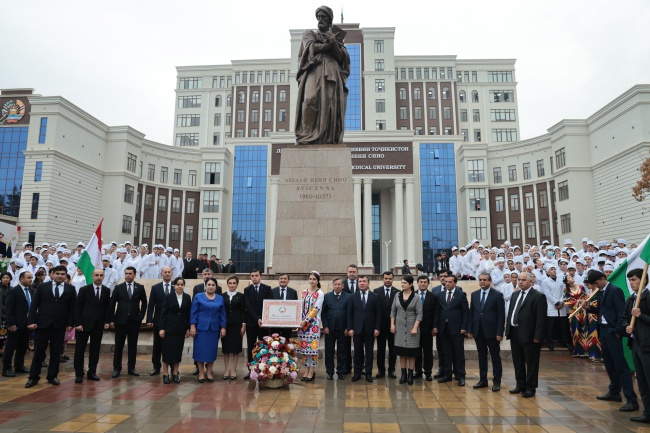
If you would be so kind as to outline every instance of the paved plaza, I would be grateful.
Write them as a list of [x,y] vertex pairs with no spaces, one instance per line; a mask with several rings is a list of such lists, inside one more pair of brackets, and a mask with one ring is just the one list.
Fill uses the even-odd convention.
[[24,389],[27,375],[0,379],[0,433],[57,431],[64,432],[137,432],[145,433],[188,432],[302,433],[307,432],[509,432],[531,433],[536,432],[562,433],[571,432],[650,432],[650,427],[629,422],[630,415],[617,411],[621,404],[597,401],[595,397],[607,391],[608,380],[603,365],[575,358],[563,352],[542,352],[540,386],[536,397],[529,399],[511,395],[506,391],[515,384],[511,361],[504,361],[504,379],[501,392],[494,393],[489,389],[472,390],[478,376],[478,363],[474,359],[467,362],[467,387],[459,387],[453,382],[442,384],[417,380],[414,386],[400,385],[393,379],[377,379],[371,384],[364,381],[351,383],[350,379],[327,381],[323,365],[318,366],[316,380],[310,383],[300,382],[284,389],[256,389],[255,383],[242,380],[246,369],[240,364],[237,381],[222,381],[223,366],[220,354],[215,370],[215,382],[199,384],[191,374],[193,367],[189,357],[181,368],[181,384],[163,385],[160,376],[149,378],[150,355],[139,355],[137,367],[142,376],[135,378],[124,374],[118,379],[110,379],[112,355],[102,354],[99,367],[101,381],[75,384],[71,361],[62,365],[61,386],[50,386],[44,379],[34,388]]

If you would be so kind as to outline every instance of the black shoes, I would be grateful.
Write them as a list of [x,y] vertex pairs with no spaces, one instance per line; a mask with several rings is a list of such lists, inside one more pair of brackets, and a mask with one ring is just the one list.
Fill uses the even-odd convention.
[[100,377],[95,373],[87,373],[87,379],[89,380],[96,381],[100,381]]
[[388,377],[392,379],[396,379],[397,377],[394,370],[389,370],[388,373]]
[[639,410],[639,406],[638,402],[631,402],[629,401],[619,409],[619,411],[626,412],[631,412]]
[[198,366],[197,368],[196,366],[192,374],[195,376],[199,374]]
[[372,374],[366,374],[366,381],[370,383],[374,381],[373,380]]
[[465,378],[462,378],[458,379],[458,386],[461,386],[462,387],[466,385],[466,383]]
[[509,390],[509,393],[512,394],[519,394],[524,392],[526,390],[518,386],[513,389]]
[[249,380],[250,378],[250,373],[248,373],[244,376],[244,380]]
[[[180,377],[179,375],[173,375],[173,382],[177,384],[181,384]],[[213,379],[210,379],[210,382],[213,382]]]
[[526,398],[530,398],[535,396],[536,392],[534,389],[529,389],[522,393],[522,397]]
[[487,388],[488,386],[488,385],[487,381],[480,380],[477,384],[473,385],[473,389]]
[[407,378],[407,384],[409,385],[413,385],[414,381],[414,370],[412,369],[408,369]]
[[160,374],[160,368],[155,368],[150,372],[150,376],[155,376]]
[[83,376],[76,376],[75,379],[75,383],[83,383]]
[[60,385],[60,380],[59,382],[58,378],[54,377],[55,378],[47,379],[47,382],[51,384],[56,386]]
[[446,376],[445,378],[444,374],[437,382],[440,383],[445,383],[453,381],[451,376]]
[[327,380],[333,380],[333,374],[331,373],[327,373]]
[[401,371],[401,376],[399,382],[399,384],[403,384],[407,382],[407,370],[406,368],[402,368]]
[[352,377],[351,381],[354,382],[359,381],[361,379],[361,375],[360,374],[356,374]]
[[445,376],[443,371],[441,370],[440,370],[432,377],[435,379],[439,379],[444,377]]
[[375,378],[380,379],[378,378],[383,378],[385,376],[385,372],[383,371],[378,371],[378,372],[375,376]]
[[170,384],[170,380],[168,375],[163,375],[163,384]]
[[30,388],[38,384],[39,380],[37,379],[29,379],[27,383],[25,384],[25,388]]
[[650,415],[643,414],[643,415],[635,417],[631,417],[630,420],[634,422],[650,424]]
[[128,373],[128,375],[137,377],[141,375],[136,371],[138,370],[129,370]]
[[26,374],[30,373],[30,370],[28,369],[23,366],[24,367],[16,367],[15,369],[15,373],[22,373]]
[[622,402],[622,397],[619,395],[607,393],[603,395],[595,397],[599,400],[605,401]]
[[423,375],[421,371],[419,372],[414,372],[413,378],[416,379],[418,379],[422,377]]
[[433,376],[430,374],[426,374],[426,378],[425,380],[429,382],[433,381]]
[[345,380],[346,378],[346,374],[338,374],[338,379],[341,380]]
[[119,377],[121,372],[118,370],[114,370],[112,374],[112,378],[116,378]]
[[500,383],[495,383],[492,387],[492,392],[499,392],[501,388],[500,387]]
[[9,370],[5,370],[2,372],[2,376],[7,377],[16,377],[16,375],[13,371]]

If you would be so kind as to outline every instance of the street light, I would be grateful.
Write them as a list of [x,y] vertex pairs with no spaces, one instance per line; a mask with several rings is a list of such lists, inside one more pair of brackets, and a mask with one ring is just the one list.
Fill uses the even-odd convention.
[[389,255],[388,250],[389,252],[389,246],[391,242],[391,240],[387,240],[389,241],[384,241],[383,243],[386,248],[386,265],[385,270],[389,270],[390,269],[389,260]]

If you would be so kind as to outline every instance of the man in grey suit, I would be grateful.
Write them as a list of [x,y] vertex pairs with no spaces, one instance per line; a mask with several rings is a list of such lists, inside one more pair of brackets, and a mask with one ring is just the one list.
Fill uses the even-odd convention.
[[[296,290],[288,286],[290,279],[289,275],[285,273],[279,275],[278,282],[278,286],[272,289],[274,299],[279,300],[298,300],[298,296]],[[292,334],[292,328],[275,328],[271,333],[277,333],[287,339],[291,338]]]
[[368,289],[369,283],[367,275],[358,277],[359,290],[352,295],[352,298],[348,305],[347,314],[347,329],[354,342],[354,375],[352,379],[353,382],[360,380],[363,368],[365,367],[366,382],[373,382],[372,370],[373,356],[373,351],[376,337],[380,335],[382,308],[378,295]]

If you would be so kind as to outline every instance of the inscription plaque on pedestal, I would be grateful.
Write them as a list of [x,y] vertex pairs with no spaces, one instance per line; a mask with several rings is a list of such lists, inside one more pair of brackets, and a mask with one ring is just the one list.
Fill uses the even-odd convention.
[[346,145],[320,145],[316,147],[299,146],[283,149],[279,176],[276,224],[273,257],[273,272],[303,273],[313,270],[328,273],[345,272],[349,264],[356,263],[356,246],[353,177],[350,163],[351,151]]

